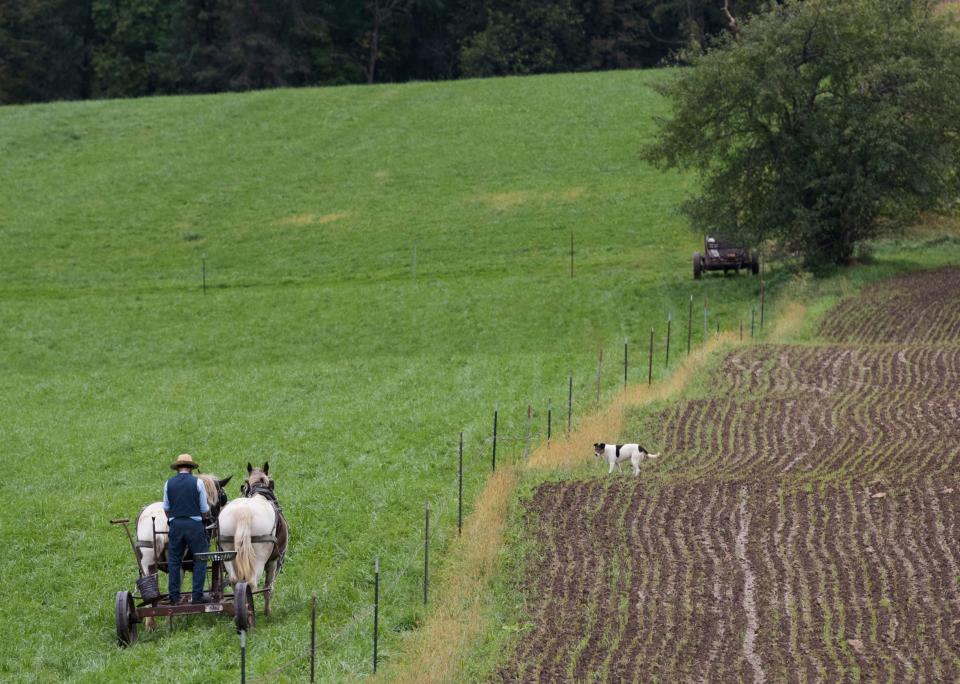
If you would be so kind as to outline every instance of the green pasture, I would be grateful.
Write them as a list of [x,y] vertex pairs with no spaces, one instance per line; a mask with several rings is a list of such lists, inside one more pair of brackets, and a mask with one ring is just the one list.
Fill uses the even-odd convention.
[[[318,681],[347,681],[369,673],[373,560],[382,562],[382,661],[396,658],[403,634],[426,615],[420,601],[423,503],[434,506],[432,559],[442,567],[444,545],[456,532],[457,433],[465,434],[466,510],[489,468],[492,407],[500,401],[501,459],[520,456],[528,402],[534,406],[533,441],[544,437],[547,399],[555,402],[554,426],[564,423],[568,373],[574,373],[575,417],[594,407],[598,352],[603,348],[602,395],[609,396],[622,382],[623,337],[629,337],[631,381],[646,381],[647,339],[655,327],[655,378],[663,375],[666,317],[673,315],[672,362],[685,346],[688,297],[695,298],[693,344],[702,342],[702,300],[709,296],[709,330],[735,328],[757,301],[758,280],[744,275],[692,281],[690,256],[700,240],[672,209],[693,181],[642,165],[638,152],[666,105],[649,87],[663,72],[614,72],[476,81],[302,90],[0,108],[0,442],[4,447],[0,536],[0,677],[6,681],[235,681],[239,674],[238,639],[226,618],[182,619],[123,651],[115,646],[114,592],[132,587],[136,574],[127,539],[107,522],[159,498],[170,462],[180,452],[191,452],[207,472],[239,479],[247,463],[268,461],[293,531],[271,618],[260,618],[249,648],[250,677],[265,674],[305,650],[309,596],[318,596]],[[777,268],[768,275],[768,311],[791,275]],[[280,676],[302,682],[307,666],[302,663]],[[574,278],[570,277],[570,234],[574,236]],[[201,263],[206,259],[207,293],[202,292]]]

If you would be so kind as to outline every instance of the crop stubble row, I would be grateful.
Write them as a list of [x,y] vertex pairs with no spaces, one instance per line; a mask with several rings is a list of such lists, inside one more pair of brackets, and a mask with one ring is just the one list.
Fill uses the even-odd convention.
[[823,339],[840,342],[930,344],[957,344],[960,340],[960,268],[946,267],[933,271],[917,272],[882,281],[865,289],[858,297],[842,301],[825,316],[819,330],[819,336]]
[[812,472],[816,475],[910,477],[918,473],[932,474],[954,470],[960,458],[960,349],[902,348],[855,350],[839,347],[769,347],[735,352],[726,359],[716,375],[717,396],[679,402],[647,421],[660,440],[657,447],[671,455],[672,468],[687,470],[697,477],[777,477],[790,472]]
[[656,445],[668,457],[657,462],[649,480],[549,483],[538,488],[528,510],[539,553],[531,556],[525,579],[533,623],[510,662],[496,674],[501,681],[960,681],[960,486],[955,472],[960,449],[960,268],[906,276],[870,288],[857,300],[844,301],[825,317],[819,335],[835,344],[818,346],[762,345],[730,353],[714,375],[708,397],[679,402],[646,421]]
[[[855,676],[867,680],[912,681],[957,681],[960,676],[960,589],[955,535],[960,525],[960,500],[947,484],[928,477],[874,499],[861,487],[847,483],[826,483],[810,489],[776,490],[762,484],[699,482],[655,488],[636,481],[552,483],[540,486],[531,503],[539,551],[526,572],[534,628],[524,636],[513,660],[497,674],[502,682],[608,681],[838,681]],[[744,635],[753,633],[749,649]]]

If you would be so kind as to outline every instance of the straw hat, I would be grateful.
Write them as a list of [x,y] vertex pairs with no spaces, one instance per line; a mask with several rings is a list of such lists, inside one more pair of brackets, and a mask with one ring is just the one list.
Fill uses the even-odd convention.
[[171,469],[177,470],[180,468],[187,467],[192,469],[199,468],[199,464],[194,461],[191,455],[187,454],[182,454],[170,465]]

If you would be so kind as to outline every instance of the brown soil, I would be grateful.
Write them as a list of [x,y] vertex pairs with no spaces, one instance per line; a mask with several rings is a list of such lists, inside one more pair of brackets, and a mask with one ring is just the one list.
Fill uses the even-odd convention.
[[732,351],[720,365],[706,397],[679,402],[647,420],[647,434],[664,456],[644,470],[643,476],[542,484],[528,505],[529,533],[535,546],[524,581],[533,626],[495,678],[502,682],[805,681],[960,681],[960,421],[960,269],[943,269],[927,274],[914,274],[870,289],[859,303],[843,302],[826,319],[821,333],[840,344],[813,346],[767,345]]
[[534,629],[525,635],[512,661],[497,674],[501,682],[582,681],[839,681],[857,674],[864,681],[957,681],[960,677],[960,587],[958,583],[956,538],[945,533],[960,526],[960,495],[943,493],[935,479],[921,479],[878,501],[854,484],[824,483],[811,492],[744,483],[696,483],[652,488],[640,481],[550,483],[540,487],[530,505],[539,550],[526,579]]
[[920,343],[949,342],[955,345],[960,339],[960,268],[948,267],[936,271],[913,273],[882,282],[869,288],[859,296],[844,301],[825,317],[820,329],[820,335],[826,339],[846,342],[855,341],[871,343]]

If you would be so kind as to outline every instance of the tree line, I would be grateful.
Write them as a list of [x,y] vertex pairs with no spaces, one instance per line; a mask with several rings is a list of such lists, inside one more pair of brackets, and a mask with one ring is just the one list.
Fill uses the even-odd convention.
[[61,100],[249,90],[275,87],[449,79],[554,72],[649,67],[702,49],[712,36],[736,26],[736,21],[759,8],[763,0],[20,0],[0,3],[0,104]]

